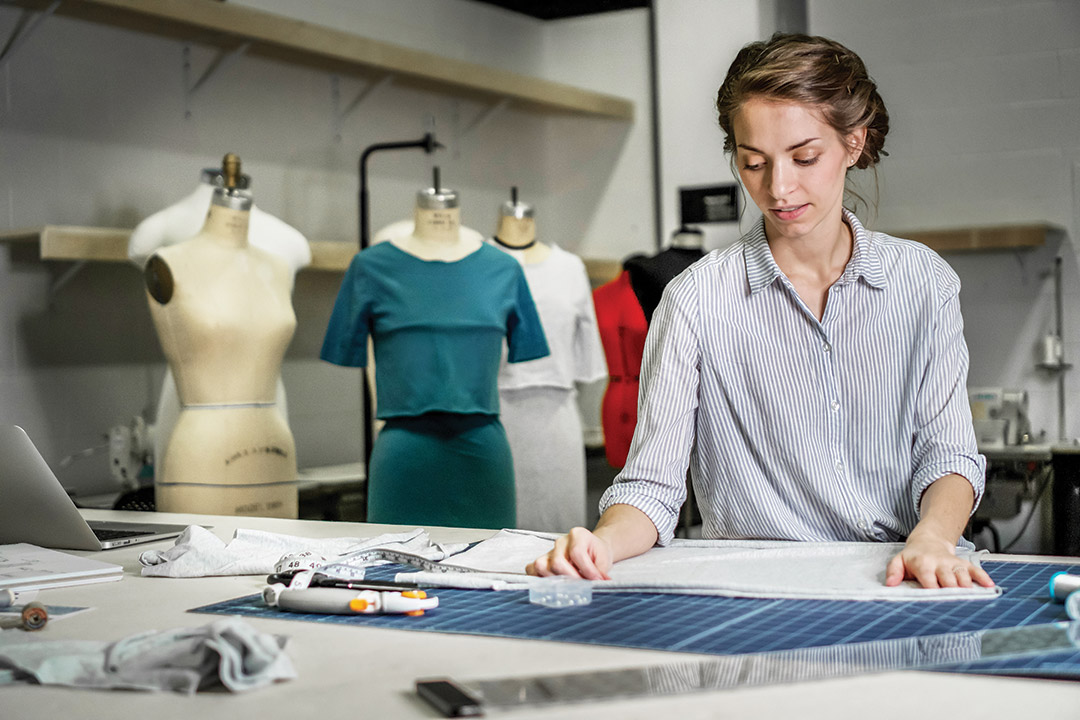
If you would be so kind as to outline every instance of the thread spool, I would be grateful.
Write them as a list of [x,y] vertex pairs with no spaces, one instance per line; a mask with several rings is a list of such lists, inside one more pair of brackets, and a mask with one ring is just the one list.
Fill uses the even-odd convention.
[[1049,582],[1050,597],[1053,601],[1064,603],[1069,596],[1080,589],[1080,576],[1076,575],[1072,575],[1064,571],[1060,571],[1052,575]]
[[42,629],[46,624],[48,620],[48,614],[47,610],[41,603],[35,602],[31,602],[24,606],[21,613],[22,626],[29,631],[34,631]]
[[1041,353],[1041,364],[1048,367],[1055,367],[1061,364],[1063,356],[1063,345],[1061,337],[1055,334],[1051,334],[1043,337],[1040,349]]
[[285,584],[275,583],[265,587],[262,592],[262,598],[266,605],[273,607],[278,607],[278,600],[281,594],[286,588]]

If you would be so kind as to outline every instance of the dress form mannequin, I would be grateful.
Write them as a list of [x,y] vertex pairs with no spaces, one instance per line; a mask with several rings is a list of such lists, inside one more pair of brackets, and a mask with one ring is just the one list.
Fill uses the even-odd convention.
[[[128,257],[141,268],[145,266],[147,259],[158,250],[190,239],[200,231],[208,213],[215,188],[223,186],[224,176],[220,168],[207,168],[202,171],[199,186],[189,195],[178,202],[151,215],[140,222],[129,237]],[[311,263],[311,251],[307,240],[300,232],[274,216],[263,211],[253,203],[250,212],[248,239],[252,245],[278,256],[287,263],[293,274]],[[155,416],[153,438],[155,465],[163,463],[169,441],[180,412],[180,404],[171,368],[167,368],[165,374]],[[276,407],[284,419],[288,418],[287,400],[283,382],[278,377],[276,393]],[[242,174],[236,183],[240,189],[250,188],[250,177]]]
[[577,398],[577,384],[597,381],[607,375],[587,271],[580,258],[558,247],[538,242],[533,206],[518,202],[514,192],[514,199],[501,205],[498,231],[491,243],[521,263],[552,354],[547,357],[517,364],[502,363],[499,375],[501,417],[513,455],[516,488],[517,526],[524,529],[563,532],[585,523],[587,503],[584,438]]
[[292,270],[279,258],[248,243],[251,197],[235,187],[240,161],[233,155],[225,156],[226,186],[215,188],[204,226],[193,239],[157,251],[145,265],[150,312],[175,381],[181,409],[155,480],[156,507],[159,511],[283,517],[297,517],[296,461],[294,439],[275,401],[282,359],[297,324],[291,304]]
[[452,190],[429,188],[418,192],[414,214],[414,227],[412,234],[395,237],[390,241],[402,250],[423,260],[430,261],[455,262],[477,250],[483,243],[476,238],[461,234],[460,209],[456,193]]
[[376,362],[377,417],[384,422],[372,447],[368,484],[368,522],[382,523],[497,528],[515,526],[514,470],[510,447],[499,419],[498,372],[504,342],[510,363],[531,360],[549,353],[521,265],[489,245],[461,232],[457,193],[436,186],[417,193],[413,232],[366,247],[354,257],[345,276],[324,339],[321,358],[350,368],[367,366],[369,337]]
[[[373,234],[371,240],[371,244],[375,244],[414,234],[415,226],[414,219],[410,218],[394,222],[380,229]],[[463,238],[470,239],[476,242],[482,242],[485,236],[475,229],[460,226],[460,232]]]
[[634,255],[624,261],[624,269],[618,277],[596,289],[593,293],[599,331],[603,344],[609,375],[602,401],[601,414],[606,460],[612,467],[621,469],[625,464],[637,421],[637,403],[639,392],[639,375],[648,328],[646,317],[632,285],[629,266],[648,257],[643,255]]
[[[142,269],[150,256],[160,248],[188,240],[201,230],[209,209],[215,188],[224,185],[223,171],[218,168],[208,168],[201,171],[199,184],[192,193],[174,204],[147,217],[136,226],[129,239],[128,258]],[[302,233],[278,218],[264,211],[252,201],[249,225],[249,242],[254,246],[276,255],[286,262],[294,274],[311,263],[310,245]],[[250,176],[243,174],[237,179],[237,188],[248,191],[251,186]]]
[[549,256],[551,251],[549,246],[537,240],[534,208],[529,204],[518,202],[516,198],[501,205],[497,230],[493,239],[497,245],[525,264],[541,262]]
[[703,234],[699,229],[682,226],[674,233],[669,247],[650,257],[636,256],[624,262],[624,269],[628,272],[633,290],[639,301],[647,322],[651,322],[652,315],[660,300],[664,289],[671,280],[704,255],[703,244]]

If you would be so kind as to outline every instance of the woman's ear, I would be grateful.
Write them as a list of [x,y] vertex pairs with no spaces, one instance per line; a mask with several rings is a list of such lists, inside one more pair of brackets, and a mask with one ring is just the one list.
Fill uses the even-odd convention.
[[849,154],[849,166],[854,165],[858,160],[862,153],[865,143],[867,135],[867,128],[862,126],[849,133],[845,139]]

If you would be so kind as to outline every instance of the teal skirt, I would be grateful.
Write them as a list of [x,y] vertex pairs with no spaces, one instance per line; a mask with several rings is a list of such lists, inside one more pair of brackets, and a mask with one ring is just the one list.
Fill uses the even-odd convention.
[[513,528],[516,524],[514,472],[510,448],[504,429],[497,416],[471,414],[430,413],[420,416],[387,419],[374,444],[370,463],[367,522],[375,523],[488,528]]

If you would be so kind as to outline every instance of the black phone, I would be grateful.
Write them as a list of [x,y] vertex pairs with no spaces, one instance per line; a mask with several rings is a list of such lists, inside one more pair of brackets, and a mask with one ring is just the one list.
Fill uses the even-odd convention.
[[451,681],[443,679],[434,680],[417,680],[416,685],[416,690],[419,696],[429,703],[445,717],[474,717],[483,715],[482,708],[480,702]]

